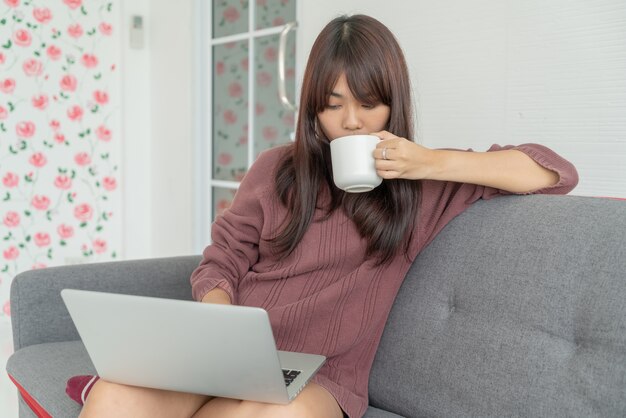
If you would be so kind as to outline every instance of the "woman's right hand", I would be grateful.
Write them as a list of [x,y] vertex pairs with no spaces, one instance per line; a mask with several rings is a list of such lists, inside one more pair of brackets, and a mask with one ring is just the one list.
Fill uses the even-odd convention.
[[228,293],[220,288],[215,288],[210,291],[203,297],[201,303],[227,304],[232,304]]

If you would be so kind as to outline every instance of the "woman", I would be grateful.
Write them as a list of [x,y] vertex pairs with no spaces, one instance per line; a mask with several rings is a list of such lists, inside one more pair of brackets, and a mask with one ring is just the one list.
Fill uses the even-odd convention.
[[[99,380],[94,386],[83,409],[83,415],[218,417],[362,417],[368,405],[367,385],[372,362],[393,300],[412,261],[449,221],[477,200],[512,193],[567,193],[578,183],[574,166],[543,146],[530,144],[504,147],[494,146],[486,153],[428,149],[413,142],[410,80],[402,51],[390,31],[374,18],[360,15],[334,19],[322,31],[313,46],[305,71],[295,143],[263,152],[244,179],[230,209],[215,221],[212,230],[213,243],[204,250],[203,260],[191,278],[194,299],[208,303],[229,303],[263,307],[268,311],[279,350],[324,354],[328,361],[293,402],[286,406],[127,387]],[[385,181],[370,193],[346,194],[333,185],[329,143],[336,138],[353,134],[374,134],[381,139],[374,153],[377,172]]]

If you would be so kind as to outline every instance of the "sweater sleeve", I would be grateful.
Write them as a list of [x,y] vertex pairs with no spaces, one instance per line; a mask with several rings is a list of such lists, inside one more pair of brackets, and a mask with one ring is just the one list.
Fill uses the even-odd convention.
[[261,200],[267,188],[271,187],[277,151],[271,150],[260,155],[243,179],[230,207],[222,215],[217,217],[211,228],[212,243],[205,248],[202,261],[192,274],[190,279],[193,299],[200,301],[210,291],[217,287],[221,288],[228,293],[233,304],[237,303],[237,294],[238,282],[258,260],[259,254],[259,243],[264,221],[264,214]]
[[[429,180],[424,180],[422,184],[421,202],[420,202],[417,239],[411,253],[415,255],[431,242],[442,229],[455,217],[461,213],[479,199],[489,199],[501,195],[510,195],[514,193],[494,188],[472,184]],[[487,152],[514,149],[523,152],[544,168],[556,172],[559,177],[558,183],[550,186],[527,194],[566,194],[575,188],[578,182],[578,175],[574,166],[569,162],[547,147],[536,144],[523,144],[518,146],[505,146],[493,145]]]

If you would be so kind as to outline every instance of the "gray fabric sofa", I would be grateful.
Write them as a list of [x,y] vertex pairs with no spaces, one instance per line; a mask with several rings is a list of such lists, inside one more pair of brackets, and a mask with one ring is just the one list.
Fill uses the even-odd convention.
[[[370,377],[370,408],[365,417],[626,417],[626,201],[566,196],[510,196],[479,202],[451,222],[416,259],[398,295],[386,327]],[[196,256],[63,267],[25,272],[15,278],[11,291],[15,353],[8,362],[7,371],[31,399],[55,417],[76,417],[80,408],[64,394],[65,382],[72,375],[95,372],[59,296],[59,290],[68,287],[183,299],[190,299],[189,275],[200,259]],[[21,397],[20,417],[35,416]]]

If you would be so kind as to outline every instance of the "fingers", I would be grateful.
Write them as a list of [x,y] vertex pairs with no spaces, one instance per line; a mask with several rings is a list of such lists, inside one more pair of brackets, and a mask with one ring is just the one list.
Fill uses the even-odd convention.
[[393,159],[393,155],[397,155],[398,142],[394,139],[390,140],[381,140],[376,146],[376,148],[373,153],[374,158],[378,160],[389,160]]
[[376,171],[378,176],[386,180],[399,178],[401,173],[397,171],[393,170],[381,170],[377,169]]
[[380,147],[376,146],[378,147],[373,151],[373,155],[374,159],[378,161],[378,160],[387,161],[392,160],[392,155],[395,150],[391,148],[383,146],[384,147]]
[[381,141],[376,148],[372,153],[375,160],[376,168],[378,170],[387,171],[391,170],[394,171],[398,169],[398,164],[402,158],[402,154],[400,150],[396,148],[393,142],[385,141]]
[[[390,159],[385,160],[381,158],[375,158],[375,165],[376,171],[379,176],[384,179],[390,179],[397,178],[401,175],[400,166],[397,162]],[[379,153],[382,151],[378,150],[374,153]]]
[[373,152],[377,174],[384,179],[389,179],[402,178],[404,172],[406,167],[407,151],[404,143],[409,141],[386,131],[381,131],[371,134],[379,137],[382,140],[377,143],[376,148]]
[[372,135],[377,136],[382,140],[384,140],[396,138],[398,137],[387,131],[382,130],[384,131],[374,132],[370,134]]
[[370,134],[379,137],[380,141],[377,145],[377,147],[382,149],[385,146],[389,148],[395,148],[394,144],[403,139],[387,131],[381,131]]
[[405,155],[405,147],[403,147],[402,140],[401,138],[390,140],[385,140],[378,143],[374,151],[373,150],[373,155],[376,160],[380,160],[387,161],[394,160],[398,161],[403,159]]

